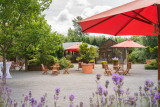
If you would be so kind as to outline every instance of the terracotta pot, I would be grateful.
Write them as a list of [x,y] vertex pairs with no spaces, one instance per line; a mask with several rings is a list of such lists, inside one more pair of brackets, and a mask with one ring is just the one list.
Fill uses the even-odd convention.
[[118,65],[118,61],[113,61],[113,69],[116,70]]
[[83,62],[82,67],[82,72],[85,73],[92,73],[93,65],[94,64],[84,64]]
[[146,60],[146,64],[148,65],[153,62],[150,60]]
[[89,63],[93,65],[93,70],[95,66],[95,63],[93,62],[91,62]]
[[131,63],[127,63],[127,68],[130,69],[131,69]]
[[102,63],[102,68],[104,68],[104,64],[106,63]]
[[116,66],[118,66],[118,61],[113,61],[113,65]]

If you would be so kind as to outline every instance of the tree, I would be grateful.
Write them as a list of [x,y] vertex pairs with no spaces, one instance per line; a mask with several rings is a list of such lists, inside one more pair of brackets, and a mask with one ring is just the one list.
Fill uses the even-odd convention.
[[50,4],[53,1],[49,0],[1,0],[0,3],[0,38],[0,50],[2,54],[3,58],[3,75],[7,74],[6,73],[6,57],[7,51],[13,44],[14,39],[19,35],[20,35],[22,29],[24,25],[29,23],[32,19],[32,18],[41,14],[41,12],[48,8]]
[[44,38],[50,34],[51,30],[51,28],[47,23],[44,18],[44,16],[38,16],[40,17],[36,17],[36,19],[32,19],[32,21],[27,24],[26,23],[23,27],[23,31],[22,29],[21,32],[17,38],[15,38],[14,51],[16,56],[20,56],[18,57],[23,58],[25,59],[25,71],[28,71],[28,60],[32,58],[38,53],[41,40],[42,41],[44,41]]

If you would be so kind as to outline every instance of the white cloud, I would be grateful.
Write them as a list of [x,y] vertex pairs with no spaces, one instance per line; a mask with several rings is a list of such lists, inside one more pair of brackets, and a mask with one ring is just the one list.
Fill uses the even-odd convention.
[[90,5],[90,3],[86,0],[69,0],[69,1],[65,7],[65,8],[69,9],[73,9],[74,7],[74,9],[79,8],[84,8]]
[[83,18],[86,18],[91,16],[102,12],[108,10],[112,8],[111,6],[95,6],[94,8],[90,8],[90,7],[84,9],[81,15]]
[[51,25],[52,31],[58,31],[56,32],[60,33],[64,35],[67,35],[68,30],[71,26],[72,28],[72,20],[74,17],[75,16],[71,14],[68,10],[69,9],[64,9],[56,16],[58,17],[54,17],[50,18],[51,19],[46,21]]
[[65,10],[62,10],[56,18],[56,22],[57,21],[61,23],[68,22],[66,23],[71,22],[69,21],[75,17],[70,13],[68,9],[63,9]]

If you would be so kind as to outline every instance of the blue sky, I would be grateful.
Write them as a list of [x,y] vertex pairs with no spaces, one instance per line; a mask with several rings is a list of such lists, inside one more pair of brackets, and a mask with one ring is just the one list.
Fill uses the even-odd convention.
[[64,35],[68,35],[67,34],[69,28],[73,28],[72,24],[72,20],[77,16],[83,16],[81,17],[86,18],[93,15],[104,11],[115,7],[118,6],[122,5],[129,2],[134,1],[132,0],[52,0],[52,4],[51,4],[49,9],[44,11],[43,14],[46,14],[45,18],[47,21],[50,26],[51,24],[52,30],[53,31],[58,31],[56,32],[60,33]]

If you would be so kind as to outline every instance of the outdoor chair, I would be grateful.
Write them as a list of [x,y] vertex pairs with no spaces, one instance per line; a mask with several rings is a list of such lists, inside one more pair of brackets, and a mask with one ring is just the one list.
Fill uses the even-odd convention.
[[46,72],[50,70],[46,67],[48,66],[44,66],[43,64],[41,64],[43,72],[41,73],[44,74],[48,74],[48,72]]
[[17,63],[13,61],[10,68],[12,70],[16,70],[16,65]]
[[20,71],[22,70],[25,63],[26,62],[21,62],[19,59],[17,62],[13,62],[11,66],[11,70],[12,69],[16,70],[17,67],[19,72]]
[[64,74],[67,74],[65,73],[69,74],[68,70],[69,70],[71,64],[68,64],[68,66],[65,70]]
[[54,75],[58,75],[59,73],[58,69],[60,68],[56,65],[58,64],[54,64],[52,67],[51,65],[52,69],[52,73],[50,74]]
[[57,66],[58,72],[60,67],[59,63],[54,64]]
[[123,70],[124,68],[124,63],[119,63],[120,70]]
[[113,70],[109,69],[109,67],[107,63],[104,63],[104,68],[105,70],[104,75],[108,75],[108,76],[112,75],[112,71]]
[[128,65],[126,69],[127,70],[123,70],[123,75],[125,75],[129,74],[129,70],[130,70],[128,67]]
[[21,62],[19,66],[18,67],[20,72],[22,70],[25,63],[26,62]]

